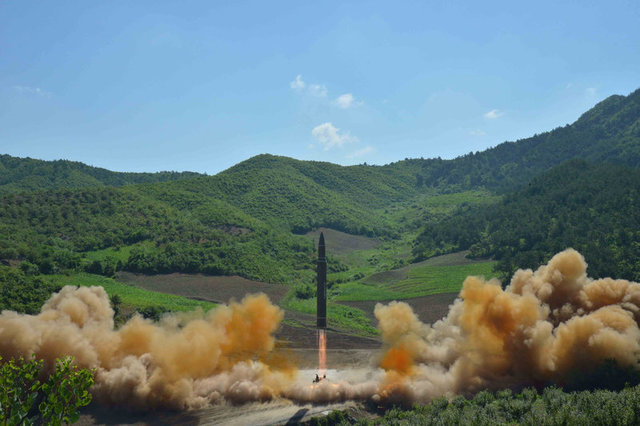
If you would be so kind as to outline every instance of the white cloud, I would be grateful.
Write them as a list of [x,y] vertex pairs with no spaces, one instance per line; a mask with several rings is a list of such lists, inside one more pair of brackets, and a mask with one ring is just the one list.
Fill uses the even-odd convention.
[[44,90],[38,87],[25,86],[15,85],[17,86],[13,86],[14,90],[22,94],[35,95],[46,97],[50,97],[51,93]]
[[306,85],[306,84],[302,79],[301,75],[297,75],[295,79],[294,80],[290,82],[290,87],[295,90],[303,90]]
[[327,95],[327,90],[326,86],[318,84],[311,84],[308,89],[310,94],[314,96],[321,97],[326,97]]
[[353,158],[360,157],[376,152],[375,148],[371,146],[367,146],[363,148],[352,153],[348,155],[347,154],[347,158]]
[[597,89],[593,87],[588,87],[590,88],[586,88],[585,93],[589,96],[594,96],[596,93]]
[[342,147],[344,144],[358,141],[357,137],[351,136],[349,132],[342,132],[331,123],[330,122],[326,122],[315,127],[312,131],[312,135],[323,147],[325,151],[335,147]]
[[485,132],[479,129],[475,129],[473,130],[468,133],[472,136],[485,136],[486,134]]
[[343,109],[347,109],[353,106],[357,106],[361,104],[361,102],[356,102],[354,96],[350,93],[345,93],[347,94],[340,95],[334,102],[339,108]]
[[504,113],[497,109],[494,109],[484,114],[484,117],[488,119],[496,119],[502,116]]

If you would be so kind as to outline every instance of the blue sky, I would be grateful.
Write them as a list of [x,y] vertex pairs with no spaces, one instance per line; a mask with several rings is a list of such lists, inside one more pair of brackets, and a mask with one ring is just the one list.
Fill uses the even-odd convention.
[[0,2],[0,153],[51,160],[63,158],[120,171],[189,170],[214,174],[256,154],[266,153],[346,164],[384,164],[408,157],[435,157],[450,158],[574,122],[580,114],[611,94],[627,94],[640,87],[640,1],[513,2],[401,1],[374,2],[114,1],[6,1]]

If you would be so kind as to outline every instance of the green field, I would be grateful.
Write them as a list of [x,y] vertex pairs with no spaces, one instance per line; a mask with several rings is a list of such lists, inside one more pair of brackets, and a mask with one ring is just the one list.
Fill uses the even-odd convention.
[[464,279],[468,276],[483,276],[488,279],[496,276],[492,269],[497,262],[487,261],[458,265],[425,265],[409,269],[408,278],[385,284],[365,284],[361,282],[353,282],[342,284],[335,293],[335,300],[348,301],[406,299],[442,293],[458,292],[461,288]]
[[136,247],[148,247],[152,248],[152,244],[148,242],[145,242],[133,245],[127,245],[119,247],[109,247],[105,249],[90,251],[83,254],[88,262],[96,261],[103,261],[110,259],[124,263],[126,263],[133,248]]
[[[373,336],[378,334],[377,330],[372,325],[370,320],[362,310],[355,308],[334,303],[328,302],[327,307],[327,312],[328,320],[332,326],[362,335],[367,336]],[[282,301],[283,308],[308,314],[316,315],[316,297],[303,300],[298,299],[289,294]]]
[[119,295],[123,304],[134,309],[142,309],[154,306],[160,308],[164,311],[188,311],[200,308],[206,311],[216,306],[214,303],[194,300],[179,296],[141,289],[136,287],[126,285],[107,277],[84,273],[78,273],[70,275],[55,275],[47,276],[47,279],[55,284],[63,286],[65,285],[82,286],[102,286],[109,296]]

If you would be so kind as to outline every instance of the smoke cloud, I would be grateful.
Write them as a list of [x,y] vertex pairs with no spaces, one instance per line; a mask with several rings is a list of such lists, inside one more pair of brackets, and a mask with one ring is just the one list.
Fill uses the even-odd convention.
[[451,307],[447,317],[430,326],[421,324],[407,304],[394,302],[387,306],[377,305],[375,311],[386,347],[379,365],[388,372],[376,398],[409,401],[426,401],[441,395],[472,393],[483,389],[514,388],[547,383],[564,383],[573,371],[587,371],[606,359],[614,359],[623,366],[637,365],[640,355],[640,284],[609,278],[594,280],[586,276],[587,263],[577,251],[569,249],[556,255],[545,265],[536,270],[520,270],[515,273],[509,286],[503,290],[497,280],[486,281],[478,277],[467,277],[458,298]]
[[202,406],[222,398],[239,402],[269,398],[281,392],[283,385],[296,370],[271,354],[275,341],[273,335],[283,317],[283,311],[271,304],[265,295],[246,296],[241,303],[235,303],[212,310],[207,314],[192,314],[195,318],[168,316],[158,325],[137,315],[118,330],[114,330],[113,314],[107,294],[102,287],[80,288],[67,286],[48,300],[38,315],[22,315],[7,310],[0,315],[0,354],[3,358],[28,357],[42,358],[49,369],[53,366],[56,358],[71,355],[81,368],[96,368],[96,383],[92,391],[98,401],[142,408],[159,407],[182,409]]
[[319,402],[372,399],[383,402],[426,402],[441,395],[470,394],[483,389],[518,388],[530,385],[565,382],[573,370],[585,371],[612,357],[624,366],[636,365],[640,359],[640,284],[608,278],[595,280],[586,276],[586,261],[577,251],[570,249],[558,254],[537,270],[518,270],[505,290],[497,280],[468,277],[446,317],[432,325],[421,323],[407,303],[397,302],[376,306],[375,312],[384,346],[373,366],[337,372],[328,365],[328,379],[312,385],[311,376],[298,379],[296,366],[276,349],[274,335],[283,317],[283,311],[270,303],[265,295],[249,295],[240,302],[217,308],[209,312],[167,316],[159,324],[136,316],[118,330],[114,329],[113,314],[106,292],[100,287],[82,288],[66,287],[50,298],[38,315],[23,315],[8,311],[0,313],[0,355],[5,358],[34,356],[44,360],[46,368],[52,368],[55,358],[72,355],[79,367],[96,368],[96,383],[92,391],[97,401],[144,409],[156,407],[186,409],[227,401],[238,403],[269,400],[280,397],[302,402]]

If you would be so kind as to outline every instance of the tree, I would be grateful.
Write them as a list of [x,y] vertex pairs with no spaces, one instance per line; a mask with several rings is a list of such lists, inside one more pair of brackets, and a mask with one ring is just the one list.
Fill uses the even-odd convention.
[[0,425],[24,424],[29,425],[35,422],[51,425],[59,425],[63,423],[72,423],[78,420],[79,414],[78,409],[89,404],[91,400],[89,389],[94,383],[94,370],[81,369],[74,365],[71,357],[56,360],[55,370],[49,376],[46,382],[40,382],[39,377],[43,364],[43,360],[34,360],[28,361],[21,358],[17,360],[10,359],[0,366]]

